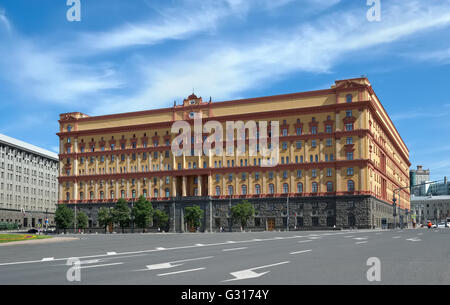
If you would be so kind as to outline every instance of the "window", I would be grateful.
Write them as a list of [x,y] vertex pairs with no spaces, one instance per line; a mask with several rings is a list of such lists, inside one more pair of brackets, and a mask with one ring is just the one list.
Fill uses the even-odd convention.
[[100,199],[103,200],[104,198],[104,192],[102,191],[100,191]]
[[318,191],[318,184],[315,182],[313,182],[312,185],[312,193],[317,193]]
[[296,149],[301,149],[302,147],[302,142],[301,141],[297,141],[296,144]]
[[317,177],[317,170],[316,169],[312,169],[312,177]]
[[228,195],[233,195],[233,186],[229,185],[231,186],[228,186]]
[[67,126],[67,131],[70,132],[71,132],[72,128],[72,126],[70,125]]
[[354,173],[353,168],[347,168],[347,174],[348,176],[352,176]]
[[316,140],[311,140],[311,145],[314,149],[317,145],[317,144]]
[[347,152],[347,160],[353,160],[353,152]]
[[283,142],[282,144],[282,148],[283,150],[287,150],[287,142]]
[[301,170],[297,170],[297,178],[301,178],[302,176],[302,171]]
[[346,97],[346,101],[347,103],[351,103],[352,101],[353,96],[350,94],[349,93]]
[[287,179],[288,177],[288,171],[283,171],[283,179]]
[[327,147],[331,147],[332,145],[332,139],[326,139],[326,145]]
[[158,189],[154,189],[154,197],[157,198],[158,196]]
[[327,169],[327,176],[330,177],[332,176],[332,169]]
[[220,196],[221,194],[220,187],[218,186],[217,185],[215,189],[216,195],[216,196]]
[[70,194],[68,191],[66,194],[66,200],[69,201],[70,199]]
[[168,188],[166,188],[165,191],[165,196],[166,198],[170,197],[170,192]]
[[326,125],[326,133],[331,133],[332,131],[332,126],[330,125]]
[[346,144],[353,144],[353,138],[351,137],[347,137]]
[[283,185],[283,193],[285,194],[289,192],[289,187],[287,183],[286,183],[284,184]]
[[269,194],[274,194],[274,184],[269,184]]
[[346,110],[346,117],[352,117],[352,110]]
[[316,126],[312,126],[311,129],[311,134],[317,134],[317,127]]
[[333,192],[333,183],[331,182],[327,182],[326,187],[327,185],[327,192]]
[[260,186],[261,185],[257,184],[255,186],[255,193],[259,195],[261,193],[260,190]]
[[354,190],[354,182],[352,180],[348,180],[347,184],[347,188],[349,192],[353,192]]
[[346,131],[352,131],[353,129],[353,124],[352,123],[349,123],[345,124],[345,127]]
[[282,129],[282,136],[287,136],[288,134],[288,130],[286,129]]
[[303,134],[302,133],[302,128],[298,127],[296,130],[296,134],[299,135]]
[[303,191],[303,184],[302,183],[298,183],[297,186],[297,193],[302,193]]
[[246,185],[242,185],[242,195],[246,195],[247,193],[247,186]]

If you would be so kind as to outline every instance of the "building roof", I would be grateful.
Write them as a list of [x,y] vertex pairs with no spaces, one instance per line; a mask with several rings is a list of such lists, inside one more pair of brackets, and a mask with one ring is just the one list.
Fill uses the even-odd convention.
[[414,201],[426,201],[443,200],[450,200],[450,195],[441,195],[437,196],[411,196],[411,202]]
[[58,154],[33,145],[17,139],[7,136],[3,134],[0,134],[0,143],[3,143],[14,147],[23,150],[45,157],[58,161],[59,160],[58,155]]

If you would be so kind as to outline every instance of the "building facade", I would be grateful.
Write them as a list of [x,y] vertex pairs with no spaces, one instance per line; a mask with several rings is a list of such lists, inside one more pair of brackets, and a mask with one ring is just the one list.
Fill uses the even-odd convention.
[[450,184],[447,177],[444,177],[443,181],[440,182],[430,183],[426,193],[426,195],[431,196],[435,196],[450,195]]
[[13,138],[0,134],[0,222],[15,223],[22,228],[35,227],[39,224],[45,224],[45,220],[48,216],[50,226],[54,224],[54,213],[57,205],[58,197],[58,179],[57,181],[59,161],[57,154]]
[[426,225],[429,220],[434,223],[438,223],[450,220],[450,195],[442,195],[440,196],[412,196],[411,201],[411,212],[416,223]]
[[[416,170],[410,170],[410,180],[411,190],[411,194],[415,196],[424,196],[427,194],[428,190],[430,184],[426,184],[424,183],[430,182],[430,171],[429,169],[425,170],[422,165],[418,165]],[[419,185],[422,184],[424,185]]]
[[[112,206],[121,196],[131,203],[141,195],[149,198],[156,207],[165,210],[170,216],[170,231],[185,231],[184,208],[196,204],[205,211],[201,229],[214,231],[221,227],[233,229],[238,225],[230,222],[230,207],[244,199],[254,204],[256,211],[255,219],[250,220],[249,227],[255,230],[292,229],[328,227],[349,227],[370,228],[393,222],[392,200],[394,190],[409,185],[409,152],[366,77],[338,81],[329,89],[307,92],[220,102],[206,101],[193,94],[178,105],[169,108],[92,117],[78,112],[60,114],[60,153],[59,202],[85,211],[92,226],[97,226],[97,211],[99,206]],[[263,122],[279,121],[279,150],[275,166],[262,166],[263,157],[250,155],[248,146],[253,136],[245,132],[245,149],[242,155],[216,155],[209,153],[192,156],[172,154],[171,143],[178,135],[179,129],[171,133],[174,122],[184,121],[193,126],[197,114],[202,114],[202,122],[218,121],[225,131],[227,121],[255,122],[261,128]],[[402,212],[409,209],[409,188],[395,193]],[[203,132],[203,141],[211,134]],[[239,136],[233,131],[235,140]]]

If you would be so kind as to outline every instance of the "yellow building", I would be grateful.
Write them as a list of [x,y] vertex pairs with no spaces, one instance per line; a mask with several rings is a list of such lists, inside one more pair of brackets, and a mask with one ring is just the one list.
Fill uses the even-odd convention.
[[[170,108],[90,117],[79,112],[60,114],[60,178],[59,202],[86,210],[92,227],[97,226],[96,211],[99,206],[113,206],[120,196],[132,202],[142,194],[160,209],[165,209],[170,216],[170,230],[184,231],[183,212],[185,207],[198,203],[205,212],[203,229],[214,231],[221,227],[235,228],[229,219],[229,207],[245,198],[256,206],[257,215],[248,225],[256,230],[280,228],[300,229],[304,227],[381,227],[385,224],[394,223],[392,201],[394,190],[409,186],[409,151],[372,88],[367,78],[339,80],[330,89],[281,95],[220,102],[206,101],[192,94],[180,104]],[[262,157],[249,155],[248,148],[243,156],[218,156],[206,154],[199,156],[174,156],[171,150],[171,142],[177,135],[171,131],[174,122],[183,121],[194,124],[193,116],[200,112],[204,122],[219,121],[224,129],[227,121],[279,122],[279,148],[278,165],[271,167],[260,166]],[[409,210],[409,188],[394,192],[402,213]]]

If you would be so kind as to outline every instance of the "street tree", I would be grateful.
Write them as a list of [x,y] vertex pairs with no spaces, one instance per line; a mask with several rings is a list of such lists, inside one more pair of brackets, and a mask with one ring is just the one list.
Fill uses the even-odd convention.
[[55,222],[58,228],[59,229],[63,229],[65,234],[66,233],[66,229],[70,228],[73,226],[74,214],[73,210],[66,206],[67,205],[59,204],[55,212]]
[[254,208],[247,200],[243,200],[242,202],[236,205],[231,208],[231,215],[233,219],[241,224],[241,230],[244,230],[245,226],[246,226],[249,219],[254,216],[255,212]]
[[77,217],[76,222],[77,220],[77,226],[78,228],[83,230],[87,228],[88,226],[88,218],[86,214],[84,212],[80,211],[81,212],[77,213]]
[[165,211],[157,209],[154,210],[153,218],[154,224],[159,228],[164,227],[167,225],[169,218],[169,217]]
[[99,209],[98,216],[99,225],[105,228],[105,233],[106,235],[108,225],[114,221],[113,218],[112,214],[109,208],[105,207],[102,207]]
[[130,209],[127,202],[122,198],[120,198],[114,207],[112,212],[113,220],[114,222],[118,223],[122,230],[122,233],[124,233],[124,228],[129,225],[130,219]]
[[135,203],[133,208],[131,212],[135,223],[139,227],[143,229],[143,233],[145,230],[149,225],[153,214],[153,208],[151,204],[144,196],[140,196],[137,202]]
[[203,210],[197,205],[196,205],[192,207],[186,207],[185,210],[185,217],[184,217],[187,224],[191,231],[195,230],[199,227],[201,223],[201,219],[203,216]]

